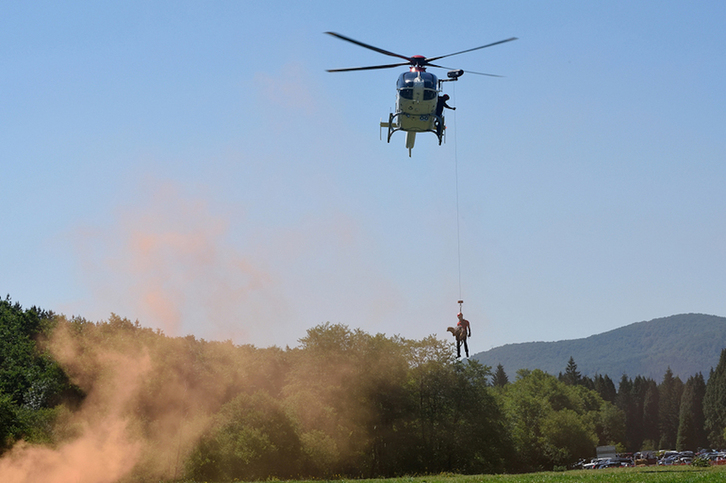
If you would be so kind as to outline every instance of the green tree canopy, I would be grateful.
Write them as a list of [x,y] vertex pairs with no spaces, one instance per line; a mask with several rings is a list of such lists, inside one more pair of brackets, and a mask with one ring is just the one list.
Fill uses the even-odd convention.
[[22,438],[30,441],[49,442],[52,438],[49,421],[53,420],[54,408],[61,400],[80,396],[69,382],[64,372],[48,353],[39,349],[35,340],[48,336],[55,324],[55,317],[53,313],[35,307],[25,310],[17,303],[13,303],[8,296],[5,300],[0,300],[0,452],[8,448],[16,440]]
[[568,386],[554,377],[537,369],[532,371],[521,372],[517,380],[505,388],[503,395],[505,412],[510,426],[510,433],[523,469],[550,469],[556,465],[569,464],[580,458],[592,457],[599,440],[596,426],[604,421],[599,414],[604,402],[595,392],[581,386]]

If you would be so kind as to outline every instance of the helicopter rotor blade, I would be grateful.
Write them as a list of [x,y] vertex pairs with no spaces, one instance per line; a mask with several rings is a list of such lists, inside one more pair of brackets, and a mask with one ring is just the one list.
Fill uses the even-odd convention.
[[382,65],[369,66],[352,68],[332,69],[325,70],[328,72],[338,72],[359,71],[368,70],[383,69],[403,66],[410,65],[407,61],[406,63],[401,63]]
[[501,78],[505,76],[486,73],[477,72],[468,70],[464,70],[465,73],[480,75]]
[[405,56],[384,50],[376,47],[353,39],[334,32],[325,32],[325,33],[346,41],[353,43],[360,46],[377,52],[386,55],[397,57],[405,60],[410,63],[410,58]]
[[465,53],[485,48],[497,45],[518,39],[515,37],[507,39],[485,45],[477,47],[446,55],[428,58],[426,59],[426,63],[448,57]]
[[[466,73],[481,75],[493,77],[504,77],[504,76],[492,74],[477,72],[468,70],[464,70],[465,74]],[[428,66],[438,68],[450,70],[458,70],[448,67],[446,67],[429,63]]]

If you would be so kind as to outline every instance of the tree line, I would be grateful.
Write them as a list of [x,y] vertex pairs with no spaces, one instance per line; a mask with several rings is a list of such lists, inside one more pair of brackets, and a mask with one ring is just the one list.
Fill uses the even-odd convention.
[[726,447],[726,434],[724,430],[726,423],[726,398],[726,349],[721,354],[719,363],[716,368],[712,368],[707,383],[701,372],[690,376],[685,383],[668,368],[659,384],[651,378],[636,376],[633,380],[623,373],[617,388],[608,375],[597,375],[591,378],[581,375],[572,356],[564,372],[559,374],[558,379],[568,385],[581,385],[597,392],[603,399],[612,403],[621,411],[624,418],[625,433],[615,440],[623,453],[645,450],[672,449],[679,451]]
[[7,299],[0,304],[0,451],[7,453],[20,439],[34,445],[58,449],[82,436],[93,423],[119,417],[134,458],[131,476],[138,478],[187,478],[206,481],[256,480],[279,478],[381,477],[448,472],[472,474],[533,471],[567,465],[579,459],[593,456],[596,445],[615,444],[628,451],[644,449],[696,449],[700,446],[723,447],[726,417],[726,351],[706,382],[699,373],[684,383],[667,371],[662,382],[622,375],[618,389],[608,376],[581,377],[573,359],[558,377],[537,369],[519,371],[515,381],[509,381],[501,365],[494,370],[475,361],[456,361],[452,342],[430,337],[418,341],[353,330],[344,325],[328,323],[309,329],[296,348],[265,348],[184,337],[171,337],[112,314],[108,321],[93,323],[80,318],[69,319],[35,308],[26,310]]

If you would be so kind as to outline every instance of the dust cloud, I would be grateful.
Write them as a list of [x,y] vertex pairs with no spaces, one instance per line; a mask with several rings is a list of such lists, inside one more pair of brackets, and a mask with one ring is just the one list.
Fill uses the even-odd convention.
[[112,311],[161,329],[170,336],[182,336],[190,333],[212,340],[231,339],[238,343],[263,342],[272,344],[258,324],[248,323],[260,318],[272,304],[284,313],[285,302],[279,290],[280,282],[257,253],[252,239],[234,240],[234,230],[244,230],[244,218],[239,218],[210,203],[202,194],[192,195],[173,181],[148,178],[139,184],[137,196],[109,217],[107,225],[81,230],[74,238],[76,251],[84,276],[91,291],[93,308],[104,317]]
[[[185,458],[231,392],[240,391],[237,383],[245,362],[240,359],[240,350],[230,343],[206,343],[190,338],[169,338],[156,331],[144,328],[113,315],[108,323],[98,324],[61,319],[51,339],[45,344],[73,382],[87,394],[79,409],[61,411],[56,421],[54,446],[46,447],[19,443],[0,459],[0,473],[3,483],[27,483],[43,481],[58,483],[104,483],[121,482],[134,478],[173,478],[182,476]],[[199,368],[191,349],[206,346],[205,367]],[[231,363],[235,370],[226,369]]]
[[[134,317],[158,329],[150,329],[113,314],[105,323],[60,317],[51,339],[41,343],[85,396],[79,406],[57,408],[52,445],[40,446],[20,442],[0,458],[0,478],[3,483],[107,483],[182,478],[185,464],[200,440],[214,425],[221,408],[240,394],[267,393],[301,422],[300,439],[308,457],[319,459],[321,469],[360,451],[362,441],[350,439],[355,427],[368,418],[366,410],[357,408],[357,392],[330,389],[330,380],[355,387],[360,377],[373,378],[373,361],[329,364],[325,357],[306,359],[299,351],[234,345],[230,339],[258,339],[247,331],[269,331],[269,325],[258,323],[273,298],[278,312],[285,307],[274,278],[254,256],[244,256],[228,241],[229,218],[212,212],[207,202],[184,195],[174,183],[160,183],[145,191],[149,199],[139,201],[143,208],[126,207],[110,220],[110,227],[83,231],[78,247],[87,273],[92,273],[97,303],[109,307],[135,307]],[[210,338],[227,342],[210,342],[183,335],[190,325],[201,324]],[[297,258],[299,247],[289,247],[290,258]],[[390,363],[380,373],[390,378]],[[344,343],[332,343],[333,354]],[[324,341],[326,330],[315,336]]]

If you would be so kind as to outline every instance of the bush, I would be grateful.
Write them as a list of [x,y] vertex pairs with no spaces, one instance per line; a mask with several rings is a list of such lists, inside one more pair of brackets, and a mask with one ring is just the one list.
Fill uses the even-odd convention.
[[189,477],[195,479],[221,481],[240,480],[252,481],[273,478],[292,478],[297,472],[301,451],[301,446],[292,424],[281,409],[278,403],[265,392],[257,392],[252,395],[242,394],[225,405],[217,416],[216,423],[210,432],[201,439],[188,461],[186,470]]
[[697,458],[694,458],[691,464],[691,466],[696,467],[710,467],[711,465],[710,461],[708,459],[700,457],[695,457]]

